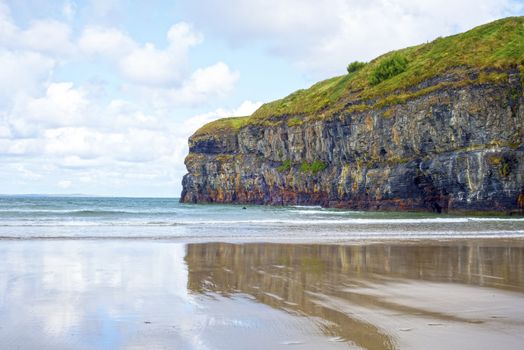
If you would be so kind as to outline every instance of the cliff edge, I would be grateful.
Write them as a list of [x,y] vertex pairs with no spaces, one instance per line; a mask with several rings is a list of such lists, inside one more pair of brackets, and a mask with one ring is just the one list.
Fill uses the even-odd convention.
[[430,43],[388,53],[367,63],[354,62],[348,66],[348,74],[320,82],[307,89],[298,91],[282,99],[264,105],[250,116],[221,119],[201,127],[189,139],[189,154],[185,161],[188,172],[184,177],[181,201],[189,203],[246,203],[287,205],[295,204],[370,210],[422,210],[440,212],[485,212],[524,213],[524,16],[495,21],[458,35],[437,39]]

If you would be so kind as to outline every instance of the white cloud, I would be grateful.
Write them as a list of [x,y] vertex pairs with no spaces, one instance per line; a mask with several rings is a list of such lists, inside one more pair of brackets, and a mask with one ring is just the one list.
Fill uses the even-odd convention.
[[32,124],[38,124],[48,126],[80,125],[86,122],[86,114],[89,107],[89,103],[83,91],[74,88],[72,82],[64,82],[60,83],[51,83],[47,88],[45,97],[35,98],[27,97],[18,101],[14,108],[13,113],[17,116],[22,116],[28,122]]
[[190,76],[183,80],[176,86],[162,86],[140,85],[131,84],[125,86],[127,92],[132,95],[159,110],[168,110],[173,108],[200,107],[212,104],[232,93],[240,76],[239,71],[233,71],[228,65],[223,62],[219,62],[210,66],[195,70]]
[[203,0],[189,3],[189,7],[196,23],[218,36],[224,36],[234,45],[250,45],[256,40],[266,45],[270,53],[288,58],[305,72],[320,77],[343,73],[348,62],[355,60],[369,60],[387,51],[421,43],[439,36],[448,35],[469,29],[477,25],[505,16],[518,14],[523,8],[523,2],[516,0],[430,0],[414,2],[410,0],[291,0],[287,1],[269,0],[256,0],[248,2],[237,0],[230,1],[226,7],[219,0]]
[[202,40],[202,36],[193,30],[192,26],[184,22],[180,22],[173,25],[166,33],[167,47],[163,49],[157,48],[153,43],[146,43],[142,45],[136,42],[126,34],[115,28],[101,27],[86,27],[78,41],[78,45],[82,51],[87,54],[105,57],[113,61],[118,67],[123,77],[129,82],[142,85],[161,86],[171,86],[179,84],[185,77],[188,67],[187,52],[190,47],[199,44]]
[[185,22],[180,22],[170,27],[167,34],[167,38],[169,43],[169,50],[173,51],[180,50],[184,51],[193,46],[198,44],[202,42],[203,38],[201,34],[194,31],[193,27],[189,24]]
[[150,85],[167,85],[175,83],[181,79],[181,69],[183,64],[185,64],[185,56],[178,57],[170,52],[159,50],[152,44],[148,43],[143,47],[135,50],[126,56],[122,58],[119,64],[122,73],[129,81],[141,84]]
[[228,65],[222,62],[219,62],[211,66],[204,68],[197,69],[188,80],[184,82],[182,87],[177,89],[173,89],[169,91],[169,100],[176,105],[190,105],[200,103],[210,98],[223,97],[232,91],[239,77],[239,72],[231,71]]
[[21,47],[35,51],[49,53],[54,55],[61,54],[61,55],[71,53],[74,49],[73,45],[70,40],[71,31],[69,25],[65,23],[53,20],[41,20],[33,22],[26,30],[18,32],[17,39],[18,43]]
[[2,99],[12,100],[13,96],[20,92],[27,94],[34,94],[39,90],[43,81],[47,80],[51,71],[55,67],[56,63],[54,59],[35,52],[13,52],[0,49],[0,105],[2,105]]
[[59,63],[65,61],[76,49],[70,40],[71,32],[69,25],[55,20],[40,20],[30,21],[27,29],[22,29],[14,23],[8,6],[0,0],[0,106],[5,112],[9,109],[11,104],[17,101],[22,96],[36,96],[48,80]]
[[198,33],[194,32],[191,26],[183,21],[172,26],[168,31],[167,35],[168,47],[162,50],[157,48],[151,43],[147,43],[142,47],[137,47],[119,60],[119,65],[120,69],[123,74],[129,81],[140,84],[158,86],[168,86],[179,83],[185,77],[185,73],[187,69],[187,50],[192,46],[196,45],[202,41],[202,36]]
[[8,6],[0,1],[0,44],[3,49],[27,50],[56,55],[72,54],[74,47],[70,39],[71,31],[69,24],[54,20],[37,20],[30,22],[29,26],[25,29],[20,28],[14,23]]
[[41,139],[43,146],[42,153],[48,157],[62,157],[66,161],[60,165],[81,167],[82,166],[104,165],[119,162],[143,163],[155,161],[172,153],[175,147],[173,138],[176,133],[173,129],[173,125],[164,119],[161,123],[164,129],[154,130],[131,127],[121,130],[116,129],[110,130],[88,127],[64,127],[45,130]]
[[109,58],[117,59],[135,49],[137,45],[128,35],[114,28],[91,26],[87,26],[83,31],[78,41],[78,45],[82,52],[89,55],[98,55],[105,56]]

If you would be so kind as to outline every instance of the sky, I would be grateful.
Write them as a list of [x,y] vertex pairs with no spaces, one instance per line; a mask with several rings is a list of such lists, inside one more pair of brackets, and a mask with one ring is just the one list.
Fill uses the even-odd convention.
[[120,196],[179,197],[181,190],[181,180],[186,171],[183,161],[188,152],[187,139],[201,125],[220,117],[249,115],[263,103],[281,98],[298,89],[305,88],[320,80],[345,73],[345,66],[353,60],[367,61],[385,52],[430,41],[438,37],[458,33],[499,18],[524,14],[524,0],[193,0],[179,1],[119,0],[0,0],[0,194],[78,194]]

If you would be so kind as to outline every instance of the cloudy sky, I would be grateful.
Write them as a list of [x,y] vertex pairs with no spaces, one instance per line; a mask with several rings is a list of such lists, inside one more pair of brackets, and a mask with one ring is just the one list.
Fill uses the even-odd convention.
[[456,33],[498,18],[524,14],[524,0],[216,0],[159,1],[137,0],[0,0],[0,193],[78,193],[99,195],[146,196],[179,196],[184,169],[183,160],[187,152],[187,138],[203,123],[224,116],[251,114],[261,103],[285,96],[296,89],[307,87],[318,80],[344,73],[346,64],[354,60],[365,61],[387,51],[428,41],[437,37]]

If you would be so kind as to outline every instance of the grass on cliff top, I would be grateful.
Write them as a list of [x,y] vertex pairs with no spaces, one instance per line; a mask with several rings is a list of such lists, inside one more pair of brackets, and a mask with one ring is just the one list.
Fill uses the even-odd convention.
[[[407,89],[435,76],[454,71],[464,75],[468,68],[477,69],[519,67],[524,74],[524,17],[510,17],[482,25],[464,33],[437,39],[429,43],[390,52],[376,58],[355,72],[321,81],[307,89],[299,90],[282,99],[267,103],[262,106],[250,116],[236,120],[230,118],[213,122],[198,130],[197,133],[214,132],[216,128],[223,130],[226,124],[233,131],[251,123],[263,123],[289,117],[320,117],[331,114],[342,109],[349,102],[356,104],[373,104],[389,95],[405,93]],[[372,80],[380,65],[395,56],[405,58],[408,64],[403,72],[379,82]]]
[[194,135],[208,135],[215,134],[218,136],[226,133],[239,131],[238,130],[249,123],[250,116],[244,116],[240,117],[232,117],[219,119],[206,124],[197,130]]

